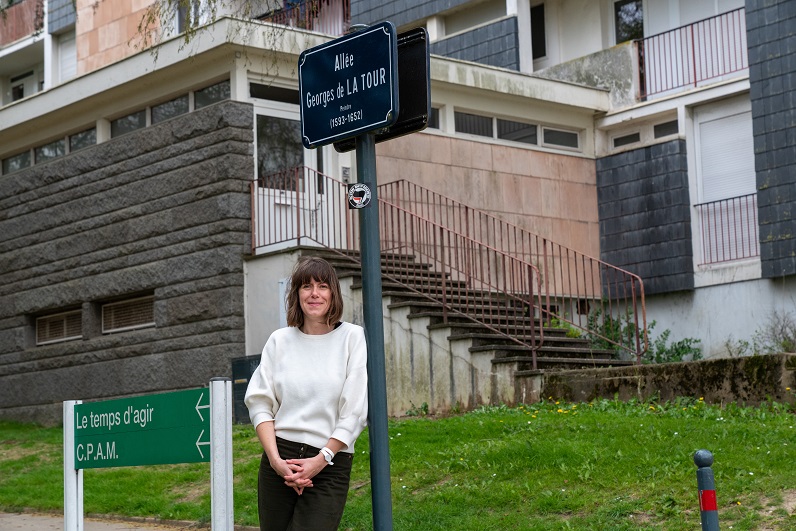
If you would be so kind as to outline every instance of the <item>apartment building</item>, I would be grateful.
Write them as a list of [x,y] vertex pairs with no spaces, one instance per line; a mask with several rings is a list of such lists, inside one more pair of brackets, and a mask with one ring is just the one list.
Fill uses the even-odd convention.
[[[57,422],[61,400],[108,398],[199,386],[213,376],[229,376],[231,359],[258,354],[269,333],[279,326],[284,278],[302,247],[350,243],[356,224],[332,192],[355,176],[355,157],[331,146],[307,151],[300,143],[296,61],[301,51],[344,33],[350,25],[392,21],[400,31],[421,25],[427,29],[431,51],[432,111],[427,130],[377,145],[379,184],[421,187],[427,194],[476,209],[593,262],[610,264],[642,278],[646,299],[634,310],[680,337],[699,337],[707,355],[721,355],[725,340],[749,338],[772,311],[794,308],[796,264],[792,211],[793,110],[790,62],[796,47],[789,35],[796,16],[789,2],[611,0],[404,2],[321,0],[290,5],[257,5],[242,19],[231,9],[211,22],[197,2],[194,12],[177,12],[161,26],[163,38],[153,51],[135,46],[146,3],[107,3],[23,0],[7,7],[8,22],[0,34],[0,257],[0,385],[12,391],[0,397],[0,416]],[[562,316],[577,324],[589,310],[586,301],[606,295],[598,289],[568,296]],[[205,28],[186,44],[180,35],[193,26]],[[358,320],[356,304],[349,304],[347,319]]]

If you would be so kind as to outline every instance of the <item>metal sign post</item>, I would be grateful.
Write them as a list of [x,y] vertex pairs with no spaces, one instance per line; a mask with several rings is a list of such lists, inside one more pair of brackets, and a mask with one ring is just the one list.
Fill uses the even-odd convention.
[[232,457],[232,384],[230,378],[212,378],[209,388],[196,389],[97,402],[67,401],[63,403],[64,457],[64,531],[83,531],[83,469],[197,462],[211,462],[211,522],[213,531],[234,531]]
[[370,203],[365,207],[360,208],[360,242],[361,252],[364,325],[368,347],[368,418],[370,449],[370,459],[374,530],[392,530],[392,517],[386,388],[386,382],[380,253],[379,218],[376,178],[375,138],[373,134],[359,135],[356,140],[357,184],[372,183]]
[[308,150],[332,143],[340,153],[356,147],[357,183],[349,187],[347,197],[349,207],[359,209],[364,325],[368,347],[368,381],[370,456],[374,530],[392,530],[386,381],[379,225],[375,143],[421,130],[427,126],[430,112],[430,85],[428,35],[421,27],[396,36],[393,23],[383,22],[302,52],[299,58],[299,77],[302,142]]

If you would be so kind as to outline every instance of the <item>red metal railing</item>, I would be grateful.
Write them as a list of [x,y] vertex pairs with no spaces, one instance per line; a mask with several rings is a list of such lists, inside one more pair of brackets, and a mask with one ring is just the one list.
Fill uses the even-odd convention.
[[[648,345],[643,283],[638,276],[534,234],[484,211],[476,209],[407,181],[400,180],[378,186],[380,198],[416,214],[425,219],[435,220],[455,233],[467,235],[477,245],[485,244],[522,263],[533,266],[541,275],[542,304],[535,310],[546,324],[567,323],[604,345],[624,349],[640,359]],[[632,330],[631,336],[619,338],[610,325],[621,317],[625,321],[625,331]],[[478,282],[486,274],[483,270],[472,272],[466,266],[461,273],[466,282]],[[491,276],[500,275],[502,268],[489,270]],[[477,256],[478,251],[473,250],[471,254]]]
[[[387,277],[441,304],[444,321],[450,313],[473,320],[535,351],[542,344],[544,331],[540,325],[557,326],[567,323],[602,345],[627,351],[639,361],[648,345],[643,283],[637,276],[528,232],[488,214],[406,181],[399,181],[378,186],[382,259],[388,266],[391,260],[404,260],[408,255],[430,265],[430,269],[417,268],[407,277]],[[359,250],[357,212],[346,209],[345,184],[304,167],[264,177],[252,183],[253,248],[295,245],[320,245],[334,249]],[[610,328],[622,319],[624,335]]]
[[350,6],[350,0],[301,0],[297,2],[286,2],[286,7],[263,15],[259,20],[292,27],[309,30],[336,37],[342,36],[349,30],[351,17]]
[[697,86],[703,82],[721,77],[748,68],[748,58],[746,38],[745,8],[741,8],[691,24],[636,41],[638,53],[641,98],[671,91],[685,87]]
[[702,261],[700,265],[712,264],[745,259],[760,256],[757,213],[757,194],[750,194],[737,197],[695,205],[700,220],[702,240]]

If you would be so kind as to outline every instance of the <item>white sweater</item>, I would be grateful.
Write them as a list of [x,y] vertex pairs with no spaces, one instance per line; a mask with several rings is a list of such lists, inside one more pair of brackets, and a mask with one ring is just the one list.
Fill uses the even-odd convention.
[[267,421],[274,421],[275,432],[278,437],[295,442],[304,443],[320,448],[325,446],[330,438],[338,439],[346,445],[341,451],[353,453],[355,441],[366,425],[368,404],[367,399],[367,349],[363,327],[344,322],[331,332],[321,335],[306,335],[295,326],[279,329],[270,336],[263,350],[260,364],[250,380],[244,400],[254,426]]

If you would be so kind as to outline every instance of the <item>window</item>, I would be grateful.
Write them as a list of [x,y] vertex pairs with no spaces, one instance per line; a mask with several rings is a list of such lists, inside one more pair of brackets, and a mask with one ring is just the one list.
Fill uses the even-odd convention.
[[195,91],[194,96],[194,108],[198,109],[220,101],[226,100],[230,98],[230,84],[229,79],[205,88]]
[[76,39],[74,29],[57,37],[58,69],[58,75],[57,79],[62,82],[72,78],[76,75],[77,71]]
[[250,95],[255,98],[280,102],[298,105],[300,104],[300,96],[298,91],[294,89],[289,89],[271,85],[267,85],[255,83],[250,83]]
[[655,125],[653,129],[654,131],[654,138],[659,138],[663,137],[677,134],[679,131],[678,123],[677,119],[672,121],[663,123]]
[[631,40],[643,38],[644,34],[642,0],[617,0],[614,4],[614,20],[616,44],[619,44]]
[[544,144],[552,146],[569,148],[574,149],[579,149],[579,135],[577,132],[554,129],[545,127],[543,130],[543,139]]
[[202,8],[200,0],[184,0],[179,2],[177,10],[177,33],[183,33],[189,28],[197,27],[201,22],[201,10]]
[[65,148],[66,144],[65,139],[62,138],[45,145],[34,148],[34,160],[36,164],[41,163],[63,156],[65,153]]
[[427,128],[439,129],[439,109],[432,107],[430,113]]
[[154,326],[154,297],[149,296],[117,302],[104,304],[102,307],[102,332],[106,334]]
[[455,120],[455,131],[459,133],[463,133],[493,138],[493,118],[489,117],[465,113],[456,111],[454,116]]
[[534,124],[530,124],[500,119],[497,119],[497,138],[507,140],[537,145],[537,132],[538,126]]
[[63,341],[78,339],[82,338],[82,332],[81,311],[77,310],[41,317],[36,319],[36,344],[41,345]]
[[151,110],[151,117],[152,125],[176,116],[187,113],[189,109],[188,100],[188,95],[187,94],[161,104],[153,106]]
[[531,7],[531,35],[532,57],[534,59],[545,58],[547,54],[546,47],[545,17],[544,4]]
[[31,164],[31,151],[26,151],[2,160],[2,170],[3,174],[11,173],[29,167]]
[[[263,186],[282,190],[303,189],[303,172],[296,173],[294,169],[303,165],[303,146],[301,142],[301,132],[300,121],[280,118],[263,115],[257,115],[257,153],[258,175],[263,181]],[[298,175],[299,182],[294,184],[295,175]]]
[[635,143],[641,140],[639,132],[634,133],[616,137],[614,137],[613,142],[613,147],[616,148]]
[[70,153],[86,147],[96,144],[96,128],[92,128],[69,136],[69,145]]
[[111,137],[115,137],[146,127],[146,113],[144,109],[120,118],[111,121]]

